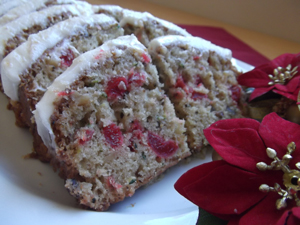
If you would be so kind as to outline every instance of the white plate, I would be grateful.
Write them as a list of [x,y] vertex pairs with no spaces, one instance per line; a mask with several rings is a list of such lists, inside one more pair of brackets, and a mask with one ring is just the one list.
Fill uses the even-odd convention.
[[[32,146],[32,138],[28,130],[19,128],[14,123],[14,114],[6,109],[7,101],[6,97],[0,93],[0,110],[1,114],[0,121],[0,201],[0,224],[10,225],[12,224],[33,225],[37,224],[50,225],[68,224],[75,225],[91,224],[120,225],[156,225],[160,224],[169,225],[195,225],[198,214],[198,208],[175,191],[173,186],[177,179],[187,170],[197,165],[210,161],[211,157],[207,156],[205,160],[195,159],[188,163],[183,163],[170,169],[164,174],[164,178],[144,188],[137,190],[134,196],[112,206],[110,208],[108,212],[96,212],[82,209],[76,205],[74,198],[70,196],[64,187],[64,183],[52,169],[50,165],[42,163],[37,160],[31,159],[23,159],[23,156],[31,152]],[[244,71],[252,69],[250,65],[234,59],[234,61],[238,68]]]

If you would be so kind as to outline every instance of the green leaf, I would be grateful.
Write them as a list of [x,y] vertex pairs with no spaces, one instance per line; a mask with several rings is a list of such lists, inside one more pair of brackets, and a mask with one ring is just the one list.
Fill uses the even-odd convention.
[[229,222],[224,220],[223,220],[217,217],[216,217],[200,208],[199,209],[199,215],[198,220],[196,225],[225,225]]

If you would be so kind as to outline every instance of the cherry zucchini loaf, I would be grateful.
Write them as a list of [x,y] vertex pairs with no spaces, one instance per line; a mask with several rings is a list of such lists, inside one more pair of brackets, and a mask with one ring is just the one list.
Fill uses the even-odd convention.
[[106,210],[113,203],[121,201],[126,197],[134,194],[136,189],[152,180],[168,168],[176,164],[182,159],[190,155],[186,142],[184,122],[176,117],[173,105],[161,90],[156,68],[151,64],[151,60],[146,48],[133,36],[123,36],[116,39],[108,41],[98,48],[80,55],[67,70],[54,81],[36,107],[35,115],[38,131],[53,157],[52,162],[59,169],[62,176],[66,179],[65,186],[68,190],[83,206],[100,211]]
[[95,9],[95,13],[103,13],[113,17],[118,21],[120,21],[122,19],[123,15],[123,8],[117,5],[97,5],[93,6]]
[[6,95],[10,98],[10,102],[17,118],[17,124],[31,127],[32,123],[31,119],[33,110],[35,109],[35,105],[43,95],[47,88],[57,76],[59,76],[67,67],[71,65],[73,59],[82,53],[95,48],[101,45],[107,40],[123,35],[123,30],[114,18],[101,14],[95,14],[88,16],[74,17],[58,23],[51,27],[36,34],[29,36],[29,39],[13,51],[6,57],[2,61],[1,71],[4,91]]
[[152,39],[158,37],[172,34],[177,35],[188,36],[192,36],[187,31],[168,21],[163,20],[156,17],[147,12],[139,12],[127,9],[123,9],[116,5],[99,5],[97,12],[107,14],[115,17],[120,22],[120,26],[124,28],[125,35],[129,35],[133,34],[137,37],[139,41],[147,47]]
[[129,10],[124,10],[122,19],[120,22],[121,27],[123,27],[125,34],[134,34],[138,39],[142,43],[147,47],[152,39],[158,37],[172,34],[177,35],[187,36],[191,36],[187,31],[168,21],[163,20],[156,17],[147,12],[137,12]]
[[241,110],[238,108],[242,100],[241,95],[241,88],[237,83],[236,77],[238,72],[231,62],[231,51],[220,47],[200,38],[194,37],[186,37],[171,35],[155,39],[150,43],[149,52],[153,59],[153,63],[157,66],[160,79],[164,84],[164,89],[174,105],[178,117],[184,119],[187,130],[188,142],[191,151],[197,152],[201,151],[202,147],[208,144],[203,134],[203,130],[216,121],[222,119],[241,117]]
[[8,23],[4,26],[0,26],[0,34],[1,32],[0,41],[0,61],[13,50],[21,44],[26,41],[29,35],[36,33],[49,27],[59,22],[75,16],[79,16],[83,15],[87,16],[93,14],[94,12],[91,5],[87,4],[74,4],[70,5],[65,5],[55,6],[49,7],[43,10],[34,12],[23,16],[15,20]]
[[22,16],[28,14],[32,12],[41,10],[52,5],[59,5],[75,3],[78,4],[87,4],[87,3],[74,0],[30,0],[32,1],[25,2],[21,4],[16,7],[11,9],[5,13],[1,18],[0,16],[0,26],[1,26]]
[[[22,16],[17,19],[10,22],[3,26],[0,26],[0,34],[1,32],[0,41],[0,62],[7,55],[17,47],[24,42],[25,42],[30,34],[33,34],[45,29],[59,22],[75,16],[90,15],[94,13],[92,6],[89,4],[84,4],[83,3],[79,4],[65,5],[54,6]],[[1,73],[0,76],[0,85],[1,91],[3,91],[2,87],[1,78]]]

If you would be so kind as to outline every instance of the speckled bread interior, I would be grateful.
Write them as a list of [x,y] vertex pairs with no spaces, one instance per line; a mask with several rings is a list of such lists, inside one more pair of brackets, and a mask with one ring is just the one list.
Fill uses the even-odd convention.
[[[205,51],[176,41],[179,37],[189,39],[191,35],[174,24],[157,18],[148,13],[136,12],[116,6],[93,6],[93,12],[97,14],[106,14],[112,17],[112,23],[87,24],[79,31],[74,33],[71,28],[69,35],[45,50],[32,63],[15,62],[13,55],[19,56],[18,50],[27,43],[29,49],[38,49],[50,42],[50,38],[31,45],[35,33],[51,30],[58,23],[62,23],[75,15],[67,13],[50,17],[47,26],[36,25],[24,30],[5,43],[5,52],[1,67],[1,74],[8,66],[21,65],[25,69],[12,75],[10,87],[18,87],[13,95],[7,93],[16,116],[18,125],[29,127],[34,138],[34,152],[31,156],[50,163],[65,181],[65,186],[71,195],[75,197],[82,207],[100,211],[107,210],[111,204],[121,201],[126,197],[132,196],[138,188],[154,180],[167,169],[194,153],[202,152],[204,146],[208,144],[203,134],[203,129],[219,119],[242,117],[240,108],[243,103],[243,94],[236,81],[237,71],[231,63],[231,56],[226,57],[213,50]],[[174,35],[174,43],[156,48],[150,47],[153,41],[159,42],[159,36]]]
[[[73,4],[69,4],[57,6],[51,6],[46,8],[44,10],[31,12],[7,23],[1,26],[0,27],[0,32],[2,35],[0,38],[0,62],[11,52],[23,43],[27,41],[30,34],[35,34],[69,18],[82,15],[89,15],[93,14],[93,9],[89,4],[85,5],[79,4],[80,5]],[[0,75],[0,89],[3,93],[1,78],[1,73]],[[55,4],[55,1],[48,1],[52,3]]]
[[[232,64],[226,52],[222,54],[214,50],[215,46],[205,40],[186,37],[171,36],[159,38],[150,43],[150,53],[154,63],[157,67],[161,82],[164,82],[164,89],[174,105],[178,117],[185,120],[185,125],[187,129],[187,136],[190,149],[194,152],[200,152],[208,143],[203,134],[203,130],[216,121],[221,119],[238,118],[242,116],[240,108],[243,102],[243,95],[242,90],[238,84],[236,78],[239,73]],[[195,45],[189,40],[200,43],[204,42],[204,45],[211,45],[211,49],[200,48]]]
[[21,76],[21,85],[19,87],[20,102],[12,102],[13,107],[17,107],[16,111],[20,112],[18,122],[26,126],[31,127],[32,121],[32,112],[35,108],[36,103],[40,100],[47,88],[53,81],[57,77],[70,66],[74,58],[85,52],[93,49],[101,45],[106,41],[117,37],[123,35],[123,30],[113,19],[110,23],[104,23],[86,24],[85,31],[80,30],[56,44],[56,46],[44,52],[35,63],[32,64]]
[[[160,87],[156,69],[151,63],[146,50],[142,54],[127,43],[137,41],[128,37],[126,39],[100,54],[101,59],[93,66],[83,70],[78,79],[66,86],[64,90],[57,93],[54,102],[55,108],[51,116],[51,127],[54,133],[56,146],[53,150],[55,164],[59,168],[62,175],[66,179],[66,187],[73,196],[84,206],[102,211],[108,208],[110,204],[123,200],[127,196],[132,196],[136,189],[152,180],[168,168],[176,164],[184,158],[190,155],[186,142],[184,122],[176,117],[173,106]],[[80,67],[83,62],[79,63],[75,66]],[[37,111],[42,114],[42,108]]]

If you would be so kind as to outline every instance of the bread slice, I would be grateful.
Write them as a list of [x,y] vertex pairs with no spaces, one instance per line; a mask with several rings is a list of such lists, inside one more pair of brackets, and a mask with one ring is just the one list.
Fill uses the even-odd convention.
[[1,71],[5,94],[10,98],[10,102],[15,113],[19,125],[30,127],[35,124],[32,120],[32,112],[35,108],[35,104],[40,100],[47,88],[57,76],[58,76],[71,65],[73,59],[82,53],[95,48],[101,45],[107,40],[123,35],[123,29],[120,28],[116,20],[103,14],[94,15],[88,16],[74,17],[56,24],[53,26],[36,34],[30,36],[28,40],[9,54],[2,62]]
[[95,13],[102,13],[113,17],[118,21],[120,21],[122,19],[123,15],[123,8],[117,5],[94,5]]
[[0,26],[0,34],[1,32],[0,41],[0,61],[13,50],[27,40],[29,35],[37,33],[42,30],[46,29],[59,22],[67,19],[72,17],[84,15],[85,16],[92,15],[94,12],[91,5],[87,4],[73,4],[69,5],[62,5],[49,7],[43,10],[30,13],[19,18],[9,23],[4,26]]
[[[0,62],[12,51],[24,42],[26,41],[29,35],[37,33],[50,27],[59,22],[75,16],[88,15],[92,15],[94,12],[92,6],[89,4],[74,4],[70,5],[65,5],[53,6],[40,11],[37,11],[23,16],[6,24],[5,26],[0,26],[0,34],[1,32],[0,41]],[[0,74],[0,88],[3,92],[2,85],[2,80]]]
[[113,16],[120,22],[120,26],[124,28],[125,34],[128,35],[134,34],[142,44],[143,44],[147,47],[152,39],[158,37],[172,34],[177,35],[188,36],[192,36],[187,31],[172,23],[168,21],[158,18],[147,12],[139,12],[127,9],[124,9],[116,5],[98,5],[100,6],[95,6],[98,13],[102,13]]
[[126,197],[134,194],[136,189],[152,180],[168,168],[176,164],[182,159],[190,155],[186,142],[184,122],[176,117],[173,105],[160,89],[156,68],[151,64],[151,60],[146,48],[133,36],[124,36],[108,41],[98,48],[80,55],[66,71],[54,81],[36,107],[35,116],[39,134],[50,150],[53,157],[52,162],[60,171],[61,175],[66,179],[66,187],[82,206],[101,211],[105,210],[113,203],[121,201]]
[[14,20],[24,15],[28,14],[32,12],[41,10],[53,5],[73,4],[87,4],[89,3],[73,0],[33,0],[29,1],[26,1],[21,3],[15,7],[7,11],[4,15],[0,17],[0,26],[2,26],[9,22]]
[[174,105],[178,117],[184,119],[187,130],[188,142],[191,151],[196,152],[200,152],[208,143],[203,134],[203,130],[216,121],[221,119],[236,118],[243,116],[240,108],[243,104],[243,95],[241,87],[238,84],[236,78],[239,73],[231,62],[232,57],[230,49],[225,49],[215,45],[203,39],[195,37],[186,37],[174,35],[169,36],[161,37],[152,40],[149,46],[149,52],[153,59],[153,63],[157,66],[160,79],[164,84],[164,89]]

